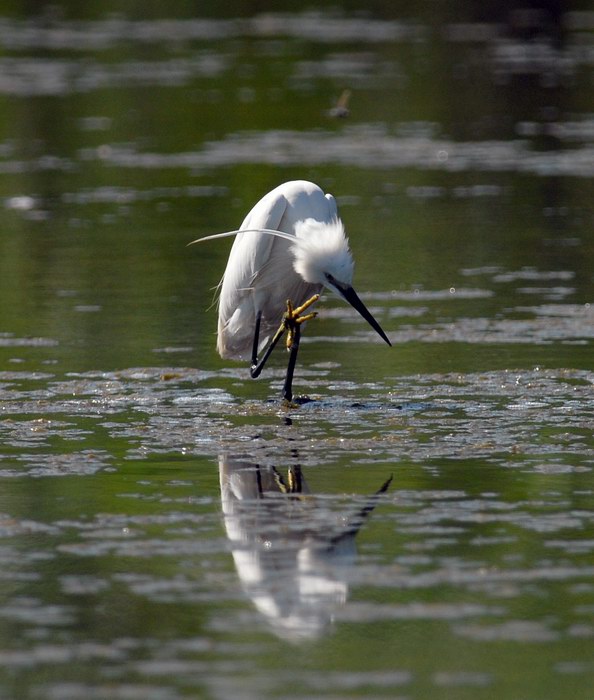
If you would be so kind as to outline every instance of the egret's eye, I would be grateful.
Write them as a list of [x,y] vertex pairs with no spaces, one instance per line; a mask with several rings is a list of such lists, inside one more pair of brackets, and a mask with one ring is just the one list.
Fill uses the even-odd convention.
[[335,282],[335,278],[329,273],[324,273],[327,280],[330,284],[334,284]]

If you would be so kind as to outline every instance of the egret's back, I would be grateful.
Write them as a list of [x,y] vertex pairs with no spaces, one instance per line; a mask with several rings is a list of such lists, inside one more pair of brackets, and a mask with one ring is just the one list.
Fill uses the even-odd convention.
[[257,315],[261,312],[260,349],[279,326],[288,299],[297,305],[321,289],[321,285],[308,283],[293,269],[294,258],[289,241],[269,234],[254,232],[253,229],[265,229],[281,231],[294,236],[296,223],[309,219],[329,223],[338,215],[333,195],[327,195],[315,184],[304,181],[292,181],[277,187],[260,200],[248,214],[241,226],[241,232],[236,236],[222,281],[220,292],[217,349],[223,359],[250,359]]

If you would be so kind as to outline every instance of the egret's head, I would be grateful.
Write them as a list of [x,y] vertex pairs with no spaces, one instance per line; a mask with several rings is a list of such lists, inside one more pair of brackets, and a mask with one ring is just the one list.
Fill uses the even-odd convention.
[[293,265],[296,272],[307,282],[313,284],[321,284],[333,291],[337,291],[336,283],[343,286],[351,286],[353,277],[354,263],[341,219],[335,218],[329,223],[321,222],[310,218],[297,223],[295,229],[297,242],[290,247],[294,257]]
[[389,345],[391,344],[381,327],[358,296],[352,286],[354,263],[342,222],[336,217],[329,223],[320,222],[313,219],[307,219],[297,223],[295,228],[296,242],[290,247],[294,257],[293,265],[296,272],[308,283],[322,285],[334,292],[351,304],[382,338]]

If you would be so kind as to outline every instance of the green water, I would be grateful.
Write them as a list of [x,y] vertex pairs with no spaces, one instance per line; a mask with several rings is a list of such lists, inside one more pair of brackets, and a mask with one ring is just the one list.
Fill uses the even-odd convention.
[[[94,3],[92,9],[62,2],[28,8],[8,2],[0,11],[0,699],[371,698],[523,700],[590,698],[594,671],[594,547],[592,402],[594,101],[592,89],[593,12],[575,2],[559,16],[513,6],[395,3],[270,6]],[[289,412],[278,403],[286,359],[280,351],[257,382],[241,364],[221,361],[215,352],[216,309],[212,304],[231,244],[224,240],[187,248],[194,238],[235,228],[261,195],[290,179],[311,179],[336,196],[356,260],[355,286],[394,344],[388,349],[341,300],[325,297],[305,333],[294,386],[315,400]],[[328,116],[344,88],[352,91],[346,120]],[[287,470],[302,474],[306,493],[286,494]],[[393,475],[386,493],[372,496]]]

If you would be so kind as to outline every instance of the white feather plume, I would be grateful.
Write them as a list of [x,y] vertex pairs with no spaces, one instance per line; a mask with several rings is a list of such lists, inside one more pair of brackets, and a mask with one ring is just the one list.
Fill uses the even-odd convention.
[[295,226],[296,236],[295,241],[291,248],[294,258],[293,266],[295,270],[306,282],[310,283],[327,285],[328,279],[326,275],[330,275],[343,284],[350,285],[352,281],[354,269],[354,263],[342,221],[336,217],[329,222],[321,222],[310,218],[299,222]]
[[295,235],[280,231],[268,229],[246,229],[226,232],[212,235],[193,241],[188,245],[249,232],[268,234],[292,242],[290,249],[294,257],[293,266],[296,272],[308,283],[327,285],[327,275],[329,274],[343,284],[350,285],[353,277],[354,263],[342,221],[337,217],[328,222],[322,222],[311,218],[295,223]]

